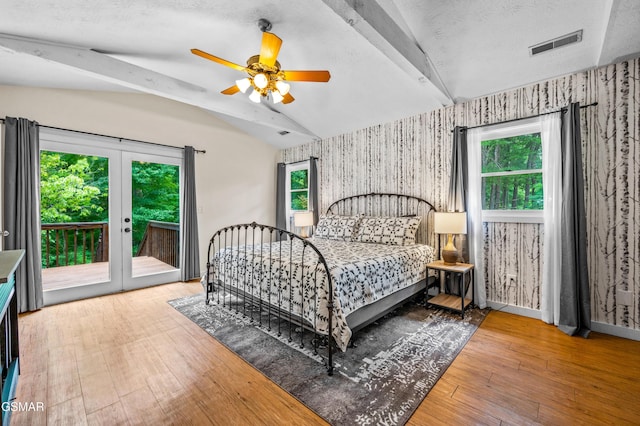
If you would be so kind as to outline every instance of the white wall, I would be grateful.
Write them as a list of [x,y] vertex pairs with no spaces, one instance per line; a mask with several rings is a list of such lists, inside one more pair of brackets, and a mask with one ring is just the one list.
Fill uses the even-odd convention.
[[254,221],[271,225],[275,224],[275,167],[278,153],[277,149],[238,130],[204,110],[155,96],[143,94],[34,88],[35,87],[0,86],[0,117],[20,117],[34,120],[43,125],[177,146],[191,145],[200,150],[206,149],[207,154],[196,154],[197,199],[199,208],[202,212],[198,216],[202,271],[206,262],[206,253],[210,236],[219,228],[227,225]]

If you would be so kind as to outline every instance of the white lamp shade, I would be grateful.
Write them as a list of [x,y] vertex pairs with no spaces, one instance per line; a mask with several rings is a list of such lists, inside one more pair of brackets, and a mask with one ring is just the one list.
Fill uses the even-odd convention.
[[467,219],[466,212],[436,212],[434,215],[434,232],[440,234],[467,234]]
[[250,95],[249,94],[249,99],[254,102],[256,103],[260,103],[261,97],[261,96],[260,92],[259,92],[254,89]]
[[276,104],[282,101],[285,98],[276,90],[272,91],[271,92],[272,99],[274,104]]
[[312,226],[313,224],[313,212],[311,211],[308,211],[304,212],[298,212],[294,213],[294,225],[297,227],[301,227]]
[[251,82],[250,82],[249,78],[242,78],[244,79],[236,80],[236,85],[242,93],[245,93],[247,89],[251,86]]
[[277,90],[282,96],[286,95],[289,91],[290,89],[290,85],[284,82],[285,81],[277,80],[275,84]]
[[265,74],[261,73],[259,73],[254,76],[254,83],[259,89],[263,89],[266,88],[268,84],[268,80]]

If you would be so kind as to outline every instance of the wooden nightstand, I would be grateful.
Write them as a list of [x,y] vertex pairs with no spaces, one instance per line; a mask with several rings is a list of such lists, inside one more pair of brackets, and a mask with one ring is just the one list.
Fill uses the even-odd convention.
[[[443,260],[437,260],[426,265],[428,275],[429,269],[437,270],[441,273],[443,272],[456,275],[459,277],[455,280],[459,286],[458,291],[461,295],[455,295],[442,293],[427,299],[426,303],[433,306],[452,310],[461,314],[464,319],[464,310],[474,303],[474,264],[458,263],[454,265],[445,264]],[[470,276],[470,283],[471,299],[465,298],[464,285],[467,276]]]

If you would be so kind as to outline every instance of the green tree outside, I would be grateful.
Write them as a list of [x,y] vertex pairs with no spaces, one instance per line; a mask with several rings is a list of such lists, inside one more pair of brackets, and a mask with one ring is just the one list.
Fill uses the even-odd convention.
[[108,220],[108,158],[42,151],[41,156],[40,192],[41,202],[41,223],[95,222]]
[[[482,193],[483,209],[490,210],[543,210],[543,185],[541,172],[533,172],[529,173],[516,173],[499,176],[482,176]],[[535,133],[499,139],[483,141],[481,145],[482,159],[482,173],[513,172],[542,169],[542,147],[540,133]]]
[[179,167],[171,165],[133,161],[132,166],[132,211],[133,233],[132,255],[135,256],[142,241],[147,225],[150,220],[174,223],[179,223]]
[[308,210],[308,169],[303,169],[290,172],[290,178],[291,210]]
[[[85,222],[109,222],[109,166],[108,159],[104,157],[42,151],[40,159],[41,164],[40,171],[41,224]],[[132,227],[133,234],[132,255],[136,255],[149,220],[153,220],[175,223],[179,223],[179,166],[140,162],[132,162]],[[43,267],[56,265],[55,251],[46,258],[45,249],[48,235],[42,232]],[[74,259],[70,259],[69,264],[82,263],[83,256],[89,259],[93,259],[92,247],[85,247],[85,253],[79,252]],[[73,233],[69,231],[65,245],[73,247]],[[55,245],[55,236],[50,232],[49,245]],[[94,241],[98,241],[100,230],[94,230]]]

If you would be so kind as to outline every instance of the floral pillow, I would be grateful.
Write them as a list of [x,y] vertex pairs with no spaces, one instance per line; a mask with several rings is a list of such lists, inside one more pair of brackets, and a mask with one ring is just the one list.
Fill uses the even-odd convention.
[[415,236],[421,220],[419,216],[401,217],[363,217],[360,222],[354,241],[386,244],[391,245],[412,245],[416,243]]
[[352,241],[352,240],[356,233],[359,222],[362,217],[361,215],[352,216],[332,215],[321,215],[320,217],[314,233],[314,237],[324,238],[334,240]]

